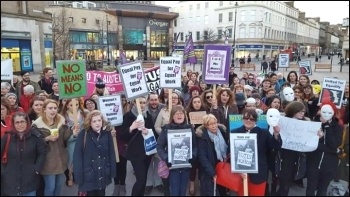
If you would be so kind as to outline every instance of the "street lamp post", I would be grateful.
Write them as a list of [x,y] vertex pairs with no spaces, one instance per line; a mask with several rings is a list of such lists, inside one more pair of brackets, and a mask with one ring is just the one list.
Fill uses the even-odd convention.
[[[236,25],[237,11],[238,4],[236,1],[235,6],[235,13],[234,28],[233,38],[232,53],[232,61],[231,66],[233,66],[234,68],[235,64],[234,64],[235,62],[235,49],[236,45],[235,40],[236,29]],[[236,66],[237,68],[238,66],[238,65]]]
[[106,29],[106,35],[107,39],[106,37],[107,51],[107,63],[108,67],[110,64],[110,60],[109,53],[110,53],[109,49],[109,45],[108,32],[108,25],[109,27],[108,22],[108,16],[106,13],[106,24],[107,22]]

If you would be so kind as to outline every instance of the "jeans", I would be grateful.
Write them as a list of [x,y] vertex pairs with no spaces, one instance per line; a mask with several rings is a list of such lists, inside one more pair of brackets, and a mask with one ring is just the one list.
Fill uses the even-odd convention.
[[307,174],[307,182],[306,195],[309,196],[327,196],[327,189],[330,183],[334,177],[333,174],[333,169],[315,169],[309,168]]
[[178,169],[170,170],[169,178],[170,186],[170,196],[186,196],[186,190],[189,182],[190,174],[190,169],[186,168],[187,169]]
[[160,160],[157,154],[156,154],[152,156],[152,159],[150,165],[148,169],[147,178],[146,186],[150,186],[155,187],[161,185],[162,185],[162,181],[158,174],[158,164]]
[[118,162],[116,166],[117,170],[117,174],[115,178],[114,179],[115,186],[116,185],[125,185],[126,176],[127,172],[127,159],[125,158],[121,155],[119,155],[119,157],[120,161]]
[[60,196],[61,191],[62,187],[63,184],[65,180],[65,176],[63,172],[62,174],[50,175],[43,175],[45,183],[45,187],[44,194],[46,196]]
[[36,196],[36,190],[26,193],[24,193],[23,196]]

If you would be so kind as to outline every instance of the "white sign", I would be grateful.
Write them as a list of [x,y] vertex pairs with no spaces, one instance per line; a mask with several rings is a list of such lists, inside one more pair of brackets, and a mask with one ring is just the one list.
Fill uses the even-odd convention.
[[192,133],[191,129],[180,129],[178,130],[168,130],[167,138],[168,142],[168,148],[167,146],[168,156],[168,162],[172,164],[171,168],[169,169],[180,168],[184,168],[191,167],[191,165],[188,160],[192,158]]
[[321,127],[322,122],[316,122],[299,120],[291,118],[281,116],[280,119],[279,124],[281,132],[280,133],[282,141],[282,148],[295,151],[302,152],[310,152],[315,151],[318,146],[319,138],[317,134]]
[[181,88],[181,76],[182,78],[181,71],[182,59],[179,57],[161,57],[160,60],[160,87],[163,88]]
[[12,85],[13,83],[13,63],[12,59],[9,59],[5,60],[1,60],[1,79],[2,81],[6,80],[4,81],[10,81]]
[[149,92],[144,73],[143,67],[141,62],[133,62],[131,63],[125,64],[118,66],[120,75],[121,75],[122,80],[124,88],[125,95],[128,100],[136,99],[137,98],[144,95],[147,95]]
[[248,133],[231,133],[230,136],[230,140],[231,162],[231,172],[236,173],[258,173],[258,155],[257,138],[257,134],[255,133],[252,134]]
[[278,67],[281,68],[288,68],[289,66],[289,54],[280,53],[279,56],[278,63]]
[[335,104],[338,109],[340,109],[341,108],[343,99],[342,98],[344,97],[346,81],[333,78],[324,78],[322,85],[322,89],[319,98],[319,103],[321,103],[326,100],[331,101]]
[[308,76],[312,75],[312,71],[311,62],[310,60],[303,60],[305,61],[300,61],[298,62],[299,68],[299,74],[302,75],[308,75]]
[[113,96],[108,96],[98,97],[98,108],[107,120],[107,121],[111,123],[112,126],[118,126],[122,124],[123,122],[123,109],[122,105],[121,96],[119,95],[111,95]]

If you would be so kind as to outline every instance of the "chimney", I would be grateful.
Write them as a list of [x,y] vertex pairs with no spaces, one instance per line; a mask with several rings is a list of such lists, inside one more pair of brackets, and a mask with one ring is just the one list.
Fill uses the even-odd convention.
[[301,18],[305,19],[305,12],[300,12],[299,14],[299,18]]

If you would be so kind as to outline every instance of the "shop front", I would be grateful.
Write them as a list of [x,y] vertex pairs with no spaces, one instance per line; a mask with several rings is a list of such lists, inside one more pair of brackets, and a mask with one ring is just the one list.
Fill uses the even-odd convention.
[[164,57],[169,55],[169,20],[153,19],[149,19],[148,21],[148,25],[150,28],[150,59],[153,60],[159,60],[160,57]]
[[237,45],[237,50],[235,50],[236,52],[235,57],[238,58],[246,57],[246,58],[250,55],[251,58],[255,58],[257,54],[260,56],[260,51],[262,51],[263,47],[262,45],[247,44],[243,44],[241,45]]
[[11,39],[1,39],[1,59],[3,60],[8,59],[12,59],[13,61],[13,72],[18,74],[19,72],[24,71],[28,71],[32,72],[33,70],[32,52],[31,47],[31,40]]

